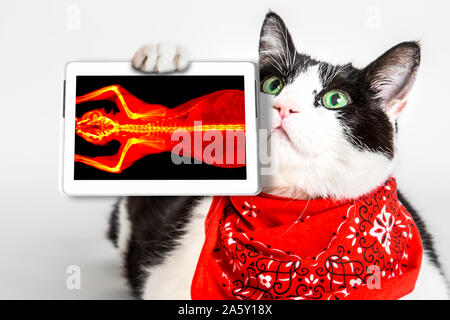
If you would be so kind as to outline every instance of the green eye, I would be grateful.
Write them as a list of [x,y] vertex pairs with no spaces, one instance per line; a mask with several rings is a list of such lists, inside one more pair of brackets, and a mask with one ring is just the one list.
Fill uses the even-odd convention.
[[324,108],[325,107],[331,109],[335,109],[342,108],[348,105],[349,102],[347,96],[342,92],[338,90],[331,90],[324,95],[322,100]]
[[263,91],[266,93],[273,95],[277,95],[282,90],[283,86],[282,80],[275,76],[273,76],[264,81],[263,86]]

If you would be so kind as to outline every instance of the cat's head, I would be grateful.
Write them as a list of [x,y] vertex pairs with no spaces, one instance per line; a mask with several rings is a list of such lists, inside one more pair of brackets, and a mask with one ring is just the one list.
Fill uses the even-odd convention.
[[333,65],[317,60],[298,52],[286,27],[280,17],[269,11],[262,26],[259,49],[261,90],[261,112],[263,119],[263,126],[270,130],[269,138],[273,170],[272,174],[263,176],[263,191],[282,196],[301,198],[331,197],[340,199],[355,198],[371,191],[385,181],[393,172],[398,117],[406,103],[407,96],[414,82],[416,73],[420,63],[420,46],[415,42],[406,42],[393,47],[362,70],[350,65]]

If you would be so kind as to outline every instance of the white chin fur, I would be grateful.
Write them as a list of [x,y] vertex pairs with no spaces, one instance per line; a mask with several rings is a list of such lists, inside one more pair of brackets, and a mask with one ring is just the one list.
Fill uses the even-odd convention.
[[274,149],[272,153],[272,162],[273,174],[262,177],[263,192],[279,196],[300,199],[318,198],[353,199],[370,192],[386,181],[388,177],[392,174],[394,163],[381,154],[368,151],[359,151],[349,144],[342,141],[334,150],[335,154],[309,154],[303,151],[299,151],[291,145],[284,135],[278,132],[274,132],[271,137],[271,143]]

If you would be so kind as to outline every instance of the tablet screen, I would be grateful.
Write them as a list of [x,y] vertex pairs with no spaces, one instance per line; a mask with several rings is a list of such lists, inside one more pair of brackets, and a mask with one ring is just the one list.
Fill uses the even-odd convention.
[[76,76],[76,85],[74,180],[243,180],[247,179],[245,145],[246,141],[245,132],[244,76],[150,75],[120,76]]

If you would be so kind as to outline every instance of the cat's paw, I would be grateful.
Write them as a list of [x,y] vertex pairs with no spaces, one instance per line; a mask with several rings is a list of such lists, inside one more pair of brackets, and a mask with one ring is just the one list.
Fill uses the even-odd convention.
[[142,46],[134,55],[132,59],[132,63],[133,67],[141,71],[148,72],[160,72],[158,73],[171,72],[177,70],[184,70],[188,65],[187,52],[181,47],[173,44],[163,43],[159,43],[157,44],[150,44]]

